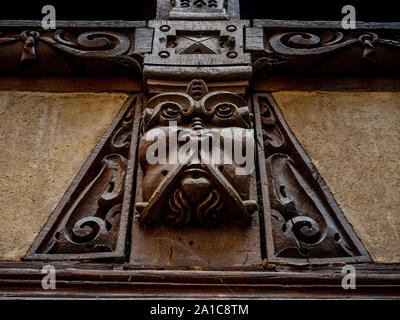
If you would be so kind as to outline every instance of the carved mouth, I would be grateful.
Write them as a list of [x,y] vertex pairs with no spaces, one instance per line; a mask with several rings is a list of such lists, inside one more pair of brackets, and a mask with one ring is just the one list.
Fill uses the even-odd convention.
[[186,175],[190,175],[191,177],[195,179],[206,176],[207,174],[200,164],[191,164],[193,165],[188,165],[184,171],[185,176]]

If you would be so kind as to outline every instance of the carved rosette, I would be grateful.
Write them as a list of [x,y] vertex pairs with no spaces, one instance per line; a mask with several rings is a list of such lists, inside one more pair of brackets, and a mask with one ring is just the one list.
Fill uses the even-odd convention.
[[137,97],[129,100],[115,120],[108,131],[96,147],[86,163],[57,207],[46,226],[41,233],[28,254],[27,259],[73,259],[112,258],[123,257],[123,249],[125,245],[126,223],[129,212],[129,197],[126,193],[127,186],[131,183],[132,177],[126,178],[130,166],[132,133],[136,109],[139,102]]
[[301,259],[347,259],[358,261],[369,259],[368,255],[346,221],[321,178],[290,131],[272,97],[258,96],[256,102],[256,106],[259,110],[263,143],[270,209],[270,213],[266,218],[270,220],[271,229],[266,231],[272,234],[272,243],[270,243],[270,260]]

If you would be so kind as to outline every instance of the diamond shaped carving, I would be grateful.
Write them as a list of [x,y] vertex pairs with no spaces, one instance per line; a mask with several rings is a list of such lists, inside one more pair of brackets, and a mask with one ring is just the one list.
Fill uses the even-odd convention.
[[204,35],[204,36],[200,33],[196,34],[192,34],[182,35],[175,37],[170,37],[166,47],[175,47],[175,53],[180,54],[216,54],[220,53],[220,46],[219,39],[218,35]]
[[[230,88],[237,93],[244,93],[251,76],[251,59],[249,54],[244,52],[243,34],[247,21],[230,20],[232,21],[217,21],[206,24],[193,21],[150,21],[149,26],[154,28],[153,51],[144,58],[144,74],[147,90],[155,93],[165,92],[171,90],[171,78],[175,78],[174,85],[177,91],[184,91],[190,81],[194,78],[221,80],[226,81],[225,73],[229,75]],[[162,81],[169,81],[168,86]],[[217,73],[219,79],[214,78]],[[237,90],[231,88],[237,86]],[[215,84],[211,83],[210,88]]]

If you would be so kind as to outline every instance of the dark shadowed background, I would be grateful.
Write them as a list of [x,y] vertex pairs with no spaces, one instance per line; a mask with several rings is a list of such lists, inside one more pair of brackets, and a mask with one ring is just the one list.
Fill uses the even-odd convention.
[[[356,7],[358,21],[400,21],[400,14],[398,9],[400,1],[390,1],[386,0],[372,1],[360,0],[356,1],[328,0],[311,0],[307,1],[295,0],[240,0],[241,15],[243,19],[278,19],[301,20],[342,20],[341,8],[348,3]],[[117,0],[89,1],[67,0],[26,1],[4,0],[0,12],[0,19],[31,19],[42,20],[41,8],[48,3],[56,7],[58,20],[149,20],[155,17],[156,5],[156,0],[135,0],[127,1]]]

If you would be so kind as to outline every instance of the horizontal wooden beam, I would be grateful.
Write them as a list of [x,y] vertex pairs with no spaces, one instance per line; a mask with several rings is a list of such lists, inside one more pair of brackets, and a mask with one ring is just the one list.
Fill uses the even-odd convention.
[[311,272],[228,272],[182,271],[109,270],[81,270],[67,269],[57,270],[56,277],[56,290],[43,290],[41,286],[43,275],[39,269],[0,269],[0,296],[5,297],[80,298],[135,298],[139,299],[156,298],[206,298],[210,299],[221,298],[240,298],[244,299],[263,298],[333,298],[337,299],[360,298],[400,298],[400,273],[398,269],[385,274],[372,270],[368,273],[357,272],[356,290],[344,290],[341,285],[343,274],[338,270]]

